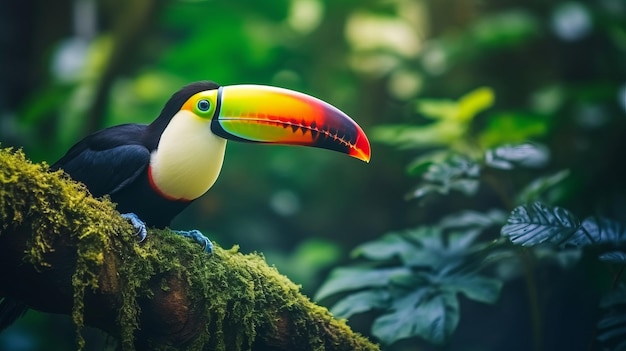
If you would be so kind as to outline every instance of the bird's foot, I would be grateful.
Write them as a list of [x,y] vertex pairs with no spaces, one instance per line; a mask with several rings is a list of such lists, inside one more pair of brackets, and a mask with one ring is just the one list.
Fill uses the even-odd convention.
[[213,245],[211,241],[198,230],[188,230],[190,231],[175,230],[174,232],[185,237],[190,238],[197,243],[203,246],[205,252],[212,254],[213,250]]
[[120,215],[127,220],[135,227],[136,231],[135,235],[138,237],[138,241],[141,242],[146,239],[147,233],[146,225],[136,214],[132,213],[126,213]]

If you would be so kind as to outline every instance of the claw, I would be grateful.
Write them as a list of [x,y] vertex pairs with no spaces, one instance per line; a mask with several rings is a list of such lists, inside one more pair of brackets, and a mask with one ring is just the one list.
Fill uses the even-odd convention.
[[147,237],[147,231],[145,223],[135,214],[133,213],[126,213],[120,215],[127,220],[135,227],[136,231],[135,235],[138,237],[138,241],[141,242]]
[[188,231],[176,230],[174,232],[185,237],[190,238],[199,244],[203,246],[203,250],[208,253],[212,255],[213,249],[213,245],[211,241],[198,230],[192,230]]

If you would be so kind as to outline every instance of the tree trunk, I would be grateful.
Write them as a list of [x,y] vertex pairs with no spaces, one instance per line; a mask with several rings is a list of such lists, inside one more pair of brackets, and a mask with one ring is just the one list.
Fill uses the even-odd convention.
[[49,172],[47,166],[28,162],[22,153],[5,149],[0,151],[0,283],[0,296],[20,300],[36,310],[72,315],[77,331],[78,348],[85,346],[79,331],[84,324],[104,330],[118,340],[122,350],[188,349],[198,350],[378,350],[377,346],[354,332],[342,321],[335,320],[325,308],[316,305],[299,292],[298,287],[265,263],[261,256],[254,254],[243,255],[235,248],[228,250],[216,247],[213,255],[204,254],[198,245],[167,230],[149,230],[147,239],[141,243],[136,242],[132,228],[117,212],[109,199],[93,199],[83,186],[70,180],[61,172]]

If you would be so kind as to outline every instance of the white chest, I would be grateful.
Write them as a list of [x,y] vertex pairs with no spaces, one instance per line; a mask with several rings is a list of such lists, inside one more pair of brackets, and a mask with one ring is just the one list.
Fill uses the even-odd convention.
[[222,166],[226,144],[226,140],[216,136],[210,131],[210,121],[202,119],[187,111],[181,111],[174,116],[164,131],[162,135],[157,148],[151,155],[150,169],[153,185],[157,187],[158,191],[172,199],[179,200],[192,200],[201,196],[214,184],[218,177]]

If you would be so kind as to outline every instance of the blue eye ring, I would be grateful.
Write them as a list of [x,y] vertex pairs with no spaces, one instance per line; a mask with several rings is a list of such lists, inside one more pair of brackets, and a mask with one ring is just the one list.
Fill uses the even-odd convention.
[[210,110],[211,106],[211,104],[208,100],[204,99],[197,101],[197,106],[198,110],[202,112],[206,112]]

